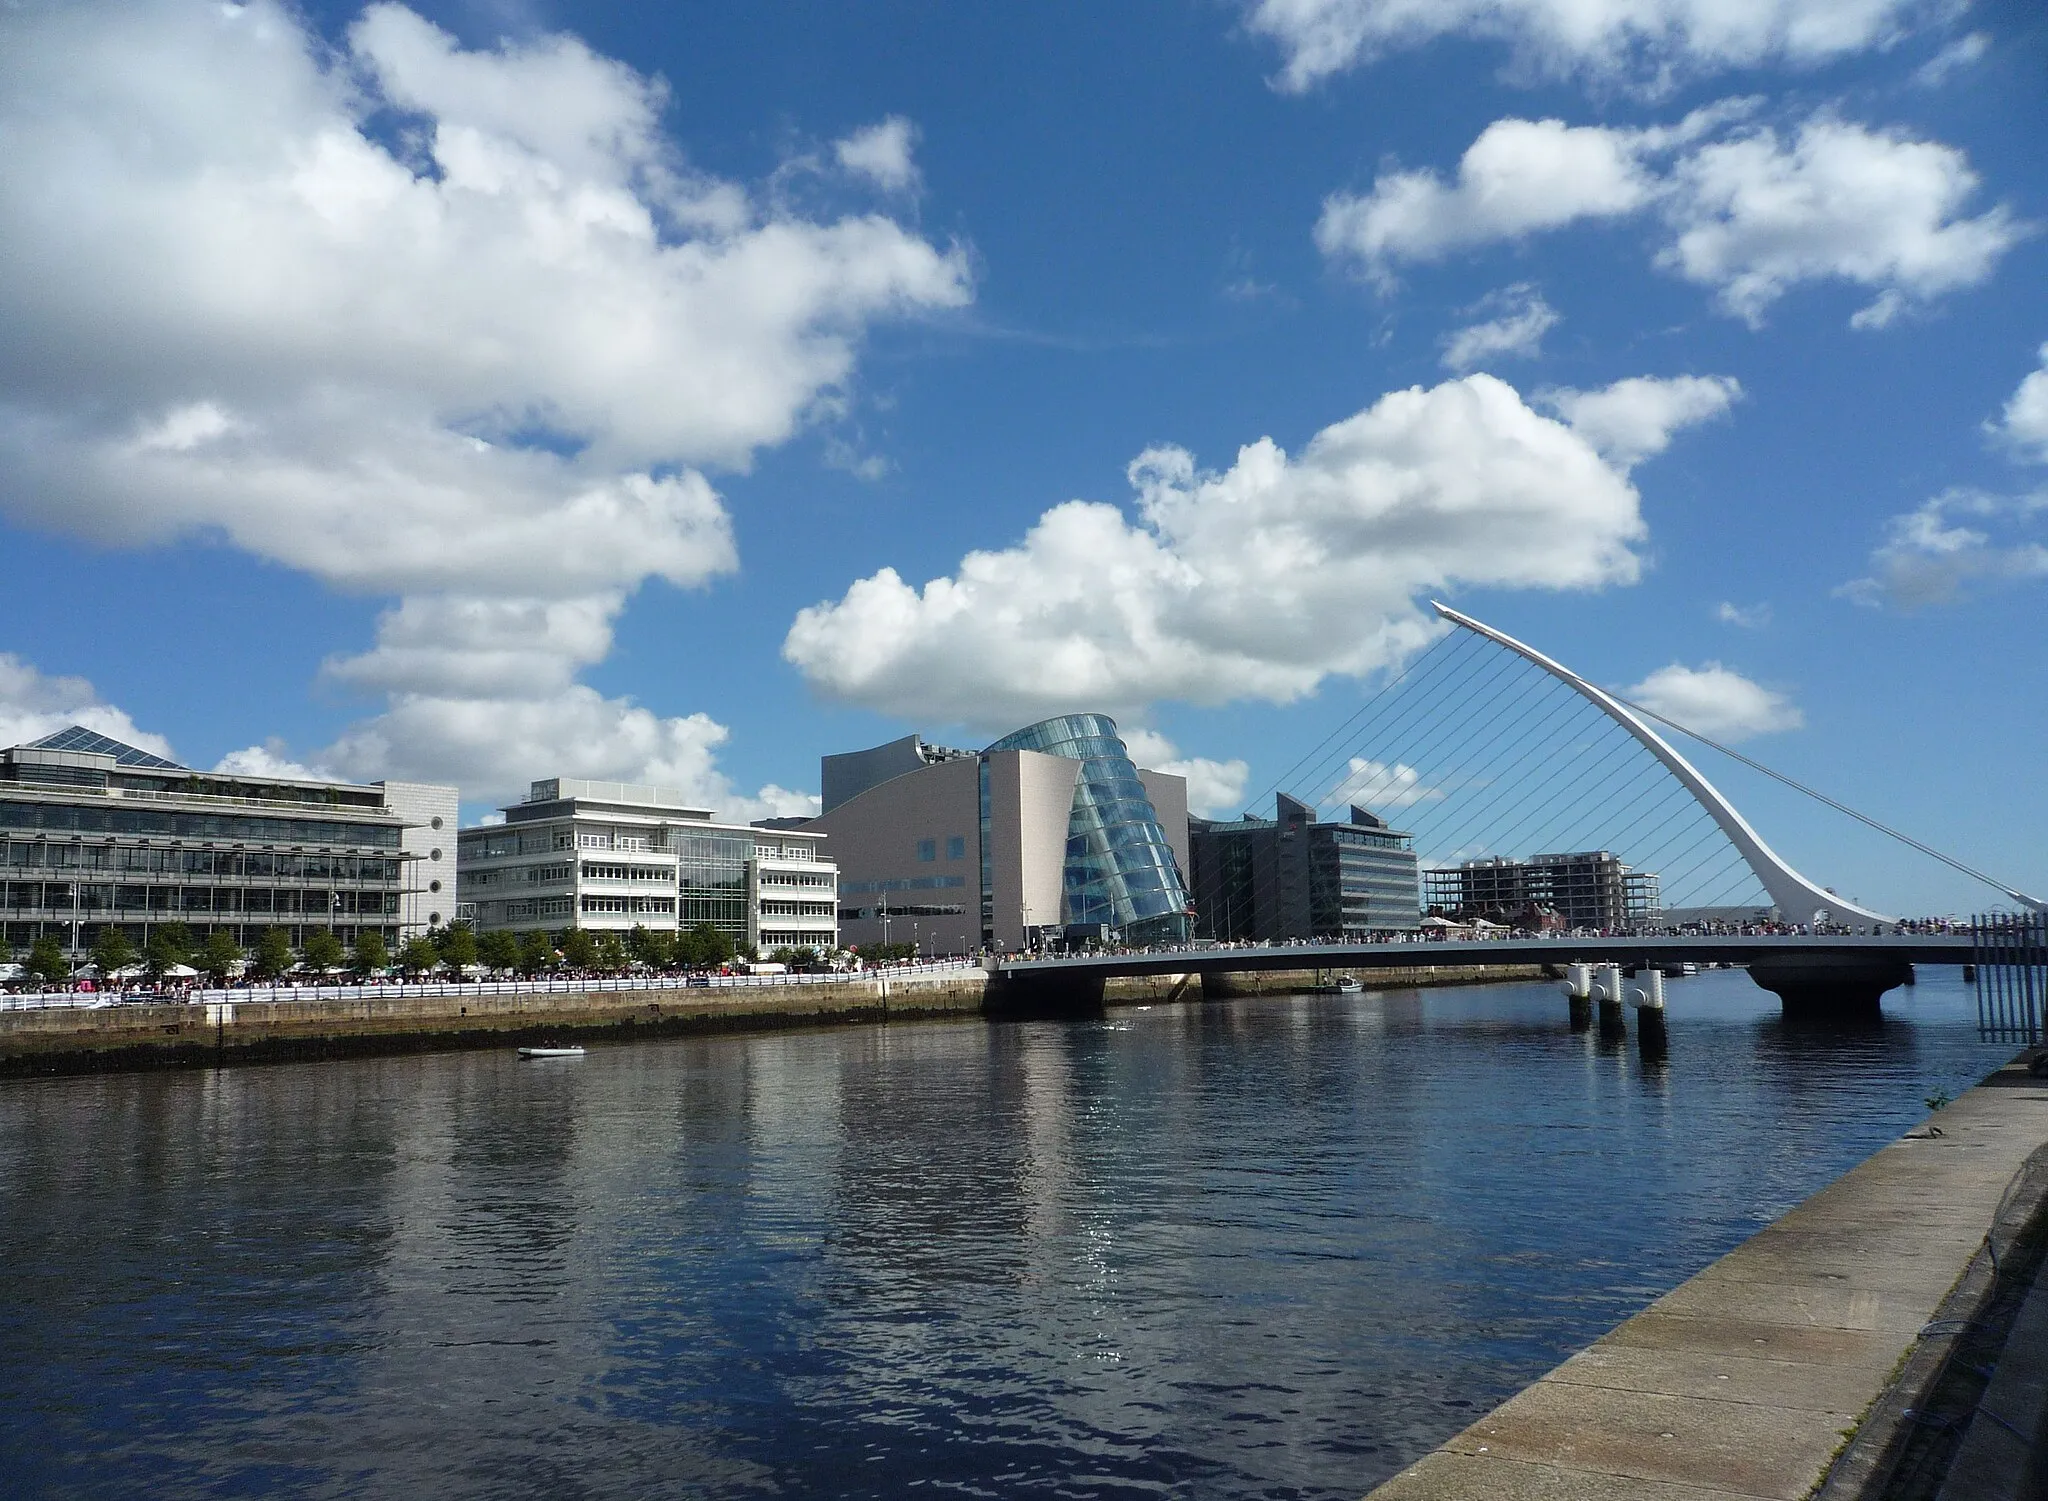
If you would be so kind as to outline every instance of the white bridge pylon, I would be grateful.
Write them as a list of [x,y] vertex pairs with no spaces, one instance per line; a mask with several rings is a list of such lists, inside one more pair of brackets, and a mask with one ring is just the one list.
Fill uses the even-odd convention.
[[1690,762],[1623,703],[1536,649],[1441,603],[1432,601],[1434,610],[1445,619],[1519,655],[1585,697],[1648,750],[1701,805],[1742,856],[1786,922],[1841,920],[1890,923],[1897,919],[1859,906],[1808,880],[1776,854],[1730,802]]

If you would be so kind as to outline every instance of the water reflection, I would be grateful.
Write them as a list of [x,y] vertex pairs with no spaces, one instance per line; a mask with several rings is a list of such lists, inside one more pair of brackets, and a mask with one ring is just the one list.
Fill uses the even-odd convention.
[[600,1048],[575,1064],[534,1066],[497,1053],[8,1084],[0,1094],[0,1378],[0,1465],[25,1492],[295,1491],[311,1494],[892,1495],[929,1483],[980,1495],[1355,1495],[1912,1123],[1927,1093],[1959,1091],[1996,1061],[1960,987],[1925,982],[1877,1028],[1853,1032],[1789,1029],[1739,973],[1673,982],[1666,1060],[1569,1029],[1567,1007],[1548,985],[1288,997],[1116,1011],[1102,1022],[916,1025]]

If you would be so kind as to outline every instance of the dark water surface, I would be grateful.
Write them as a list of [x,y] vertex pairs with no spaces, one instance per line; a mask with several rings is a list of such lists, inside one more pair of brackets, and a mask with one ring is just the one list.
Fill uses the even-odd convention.
[[1672,982],[1669,1063],[1569,1033],[1555,989],[1525,985],[1145,1008],[1092,1023],[929,1023],[597,1048],[580,1061],[522,1064],[503,1052],[0,1084],[0,1492],[23,1495],[673,1496],[1355,1496],[1742,1239],[1916,1121],[1930,1093],[1960,1093],[2011,1051],[1978,1041],[1973,1008],[1953,975],[1932,970],[1863,1032],[1794,1033],[1740,972]]

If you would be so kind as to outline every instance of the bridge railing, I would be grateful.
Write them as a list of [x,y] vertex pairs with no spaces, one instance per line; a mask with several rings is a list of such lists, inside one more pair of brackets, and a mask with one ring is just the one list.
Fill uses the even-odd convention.
[[1988,1038],[2040,1045],[2048,1019],[2048,913],[1982,915],[1972,921],[1975,984],[1980,1029]]

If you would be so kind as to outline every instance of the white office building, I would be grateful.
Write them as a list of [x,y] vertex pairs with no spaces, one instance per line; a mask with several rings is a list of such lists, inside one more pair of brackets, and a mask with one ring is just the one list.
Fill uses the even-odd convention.
[[502,809],[503,822],[460,831],[457,860],[463,914],[481,931],[556,931],[573,927],[624,934],[636,926],[667,932],[687,931],[708,922],[740,948],[837,947],[837,869],[823,851],[823,833],[724,824],[672,788],[552,777],[533,783],[527,799]]

